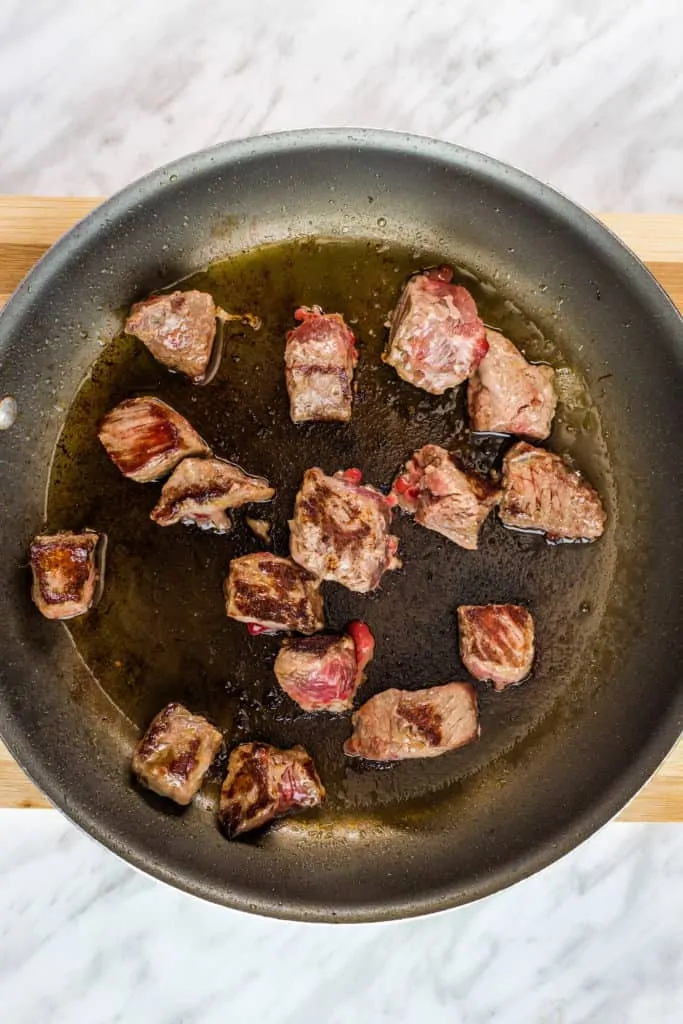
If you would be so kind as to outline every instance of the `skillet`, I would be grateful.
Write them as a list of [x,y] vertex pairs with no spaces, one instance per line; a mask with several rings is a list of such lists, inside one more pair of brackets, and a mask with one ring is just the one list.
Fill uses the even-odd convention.
[[[307,921],[363,921],[412,916],[466,903],[513,883],[566,853],[616,814],[644,783],[680,734],[683,720],[681,600],[680,439],[683,434],[683,328],[678,313],[642,264],[591,216],[542,184],[483,156],[427,139],[365,130],[314,130],[234,142],[183,159],[133,184],[82,221],[47,254],[19,288],[0,317],[0,393],[18,400],[18,421],[0,436],[0,631],[0,729],[8,748],[50,799],[81,827],[132,864],[191,893],[242,910]],[[378,652],[361,699],[392,684],[415,688],[466,677],[458,658],[454,613],[458,603],[522,600],[538,615],[538,662],[530,683],[500,696],[479,687],[483,733],[477,745],[435,760],[375,769],[342,763],[337,752],[350,724],[296,715],[274,685],[270,668],[278,644],[246,634],[224,618],[219,587],[230,557],[256,548],[242,523],[231,538],[208,538],[146,525],[154,494],[117,476],[92,439],[99,415],[122,396],[153,388],[189,417],[221,454],[273,479],[279,491],[273,514],[276,548],[286,547],[286,518],[303,468],[319,462],[328,472],[360,463],[369,481],[386,487],[403,459],[427,439],[466,449],[461,396],[428,399],[379,365],[383,321],[407,273],[437,260],[452,263],[472,288],[489,321],[568,373],[570,385],[550,446],[569,454],[599,489],[608,509],[609,529],[597,545],[550,547],[541,538],[511,534],[491,519],[478,553],[465,552],[401,519],[397,524],[405,566],[370,600],[327,588],[328,621],[333,628],[362,613],[377,636]],[[211,808],[216,786],[182,813],[132,786],[129,770],[131,747],[150,716],[172,697],[212,715],[229,735],[308,744],[332,795],[325,813],[288,821],[252,841],[228,843],[218,833]],[[196,274],[228,305],[255,304],[266,321],[259,335],[234,334],[215,384],[199,390],[168,374],[118,336],[132,300]],[[289,425],[281,376],[282,335],[295,305],[316,300],[358,319],[361,360],[355,416],[349,429]],[[94,526],[109,535],[106,595],[95,613],[67,627],[43,621],[30,602],[25,555],[32,535],[47,528]],[[484,446],[468,456],[494,464],[501,452]],[[222,270],[203,272],[210,262],[229,258]]]

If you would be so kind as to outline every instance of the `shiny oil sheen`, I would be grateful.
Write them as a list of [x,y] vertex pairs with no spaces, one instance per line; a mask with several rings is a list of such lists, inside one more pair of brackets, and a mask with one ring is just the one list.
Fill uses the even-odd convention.
[[[549,447],[569,456],[601,493],[610,514],[606,534],[597,544],[549,545],[540,537],[506,531],[493,513],[483,528],[479,552],[467,552],[397,512],[394,523],[405,568],[385,575],[380,591],[365,597],[333,584],[323,584],[328,626],[340,631],[351,618],[366,620],[376,639],[376,654],[356,703],[389,686],[416,688],[468,678],[459,658],[455,617],[458,604],[516,602],[528,605],[536,621],[537,655],[532,679],[499,695],[479,684],[482,736],[478,743],[437,759],[378,766],[344,757],[341,745],[350,732],[350,715],[306,714],[281,691],[271,670],[279,645],[278,637],[249,636],[245,627],[226,618],[221,587],[231,558],[259,550],[260,543],[244,523],[245,513],[271,520],[275,552],[288,553],[288,519],[304,469],[318,465],[328,472],[359,466],[367,482],[387,491],[400,465],[421,445],[434,442],[459,453],[472,468],[496,471],[509,441],[499,437],[471,438],[464,417],[465,387],[434,397],[402,381],[380,358],[387,336],[386,321],[409,274],[442,261],[439,252],[413,250],[381,240],[310,239],[265,246],[217,263],[179,285],[207,290],[228,312],[257,314],[264,324],[259,331],[229,323],[220,371],[211,383],[201,388],[157,364],[138,340],[122,335],[106,345],[71,404],[53,461],[48,498],[48,528],[94,528],[109,535],[104,599],[90,615],[67,624],[74,642],[89,669],[117,707],[140,731],[164,704],[175,699],[208,716],[225,731],[228,746],[250,738],[287,746],[301,742],[312,753],[329,795],[323,810],[305,819],[315,828],[333,820],[351,827],[368,817],[386,823],[427,811],[433,791],[468,780],[468,786],[492,785],[501,772],[481,772],[497,760],[504,774],[522,755],[529,735],[553,728],[587,699],[601,677],[592,649],[614,572],[615,491],[608,453],[595,405],[574,366],[577,352],[560,350],[498,289],[459,268],[455,278],[471,290],[486,323],[502,330],[532,360],[549,362],[567,379]],[[183,525],[160,529],[148,519],[161,484],[140,485],[121,476],[97,440],[98,420],[118,401],[137,394],[156,394],[186,416],[218,455],[268,479],[277,490],[275,501],[236,513],[233,533],[219,537]],[[352,423],[293,425],[289,419],[283,362],[284,341],[297,306],[314,304],[343,315],[357,334],[359,355]]]

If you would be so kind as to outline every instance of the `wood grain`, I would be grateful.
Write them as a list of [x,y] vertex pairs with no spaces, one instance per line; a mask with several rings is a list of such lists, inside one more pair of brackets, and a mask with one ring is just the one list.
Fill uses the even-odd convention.
[[[0,196],[0,308],[38,258],[79,219],[92,210],[101,200],[96,198],[65,198]],[[683,215],[599,214],[599,218],[643,260],[679,308],[683,312]],[[683,821],[683,741],[681,741],[650,781],[632,801],[618,818],[625,821]],[[21,771],[4,746],[0,742],[0,807],[27,808],[45,808],[51,805]]]

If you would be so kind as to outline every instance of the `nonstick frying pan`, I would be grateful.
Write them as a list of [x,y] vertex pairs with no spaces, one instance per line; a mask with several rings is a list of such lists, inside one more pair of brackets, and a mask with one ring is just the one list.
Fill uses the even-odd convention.
[[[136,866],[191,893],[240,909],[299,920],[380,920],[437,911],[493,892],[549,864],[609,820],[643,784],[677,739],[683,723],[682,529],[683,329],[678,313],[642,264],[601,225],[560,195],[494,160],[434,141],[373,131],[315,130],[235,142],[185,158],[132,185],[81,222],[40,261],[0,316],[0,395],[14,395],[20,412],[14,426],[0,435],[0,631],[0,729],[11,752],[53,802],[88,833]],[[328,472],[363,460],[368,479],[385,487],[410,449],[431,438],[446,444],[463,436],[461,398],[430,401],[378,364],[384,306],[406,272],[431,257],[458,265],[497,324],[528,335],[534,353],[571,369],[571,380],[585,382],[592,401],[564,418],[551,446],[571,453],[604,495],[610,528],[597,545],[550,547],[540,538],[509,534],[492,519],[478,554],[465,552],[403,519],[398,526],[406,565],[362,611],[377,633],[378,649],[362,698],[389,685],[417,687],[466,677],[458,659],[454,612],[459,601],[524,600],[539,616],[539,663],[531,682],[500,696],[480,687],[483,733],[477,745],[424,764],[340,767],[331,748],[350,731],[347,718],[323,727],[281,701],[268,669],[277,644],[260,647],[224,618],[218,584],[236,547],[249,543],[239,528],[234,538],[190,538],[180,529],[149,534],[149,564],[131,534],[136,509],[153,505],[152,493],[122,480],[103,458],[101,493],[93,494],[87,438],[102,404],[126,389],[156,387],[192,419],[221,453],[275,478],[280,490],[275,544],[286,543],[284,522],[301,468],[319,462]],[[377,331],[360,322],[361,372],[352,427],[299,431],[287,422],[274,329],[298,297],[286,261],[241,263],[241,295],[278,306],[261,336],[236,335],[230,350],[244,352],[222,384],[199,390],[143,360],[131,376],[118,376],[116,338],[131,301],[248,249],[300,239],[355,240],[353,277],[369,311],[371,274],[395,274],[378,297]],[[255,840],[229,843],[217,832],[209,795],[181,813],[133,787],[129,757],[144,720],[174,695],[219,718],[224,705],[233,731],[258,727],[273,741],[305,741],[331,776],[329,812],[286,822]],[[113,549],[108,596],[88,624],[65,627],[42,620],[30,602],[26,548],[45,523],[49,526],[106,526]],[[46,504],[47,484],[73,465],[82,443],[83,488],[62,484],[68,507]],[[74,397],[96,359],[98,370],[80,402],[81,441],[72,415],[71,442],[55,448]],[[354,598],[330,589],[327,616],[337,626],[361,611]],[[299,249],[309,268],[325,264],[324,244],[310,240]],[[186,621],[193,609],[205,615],[199,652]],[[153,574],[157,584],[126,602],[125,587]],[[205,657],[207,621],[217,637],[211,670]],[[149,596],[144,627],[136,626],[142,593]],[[114,661],[122,662],[125,681],[110,685]],[[327,301],[345,300],[327,278]]]

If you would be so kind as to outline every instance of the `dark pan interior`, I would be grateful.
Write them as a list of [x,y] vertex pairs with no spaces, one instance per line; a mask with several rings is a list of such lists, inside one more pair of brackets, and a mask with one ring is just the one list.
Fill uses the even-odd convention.
[[[378,919],[436,910],[492,892],[558,857],[614,814],[643,783],[681,731],[679,519],[682,354],[680,318],[641,264],[591,218],[532,180],[479,156],[433,142],[379,133],[334,131],[281,136],[234,144],[189,158],[132,186],[82,223],[43,260],[0,317],[0,393],[16,396],[21,417],[0,439],[3,656],[0,677],[3,737],[18,758],[57,805],[111,848],[157,876],[205,897],[245,909],[301,919]],[[526,345],[529,355],[571,368],[586,382],[589,396],[562,412],[550,446],[570,453],[601,491],[611,513],[608,533],[597,545],[553,547],[488,522],[480,553],[467,553],[402,519],[397,526],[406,565],[371,599],[326,587],[329,625],[364,616],[377,635],[378,651],[361,698],[389,685],[422,686],[464,677],[452,617],[460,601],[523,600],[538,616],[539,660],[532,681],[497,698],[481,686],[483,736],[477,745],[433,761],[373,769],[338,757],[349,720],[305,717],[277,690],[270,667],[278,644],[251,638],[223,616],[219,585],[230,557],[258,547],[242,523],[228,539],[154,527],[147,518],[157,490],[123,481],[90,438],[106,405],[133,392],[154,390],[186,414],[220,454],[272,478],[279,491],[273,514],[277,550],[286,550],[286,519],[302,469],[317,462],[327,470],[360,464],[370,482],[386,487],[403,458],[428,439],[461,449],[481,466],[496,461],[497,446],[466,447],[460,398],[432,399],[402,383],[378,361],[384,319],[406,273],[437,257],[467,268],[487,318]],[[171,697],[210,713],[230,734],[309,744],[332,795],[325,814],[287,822],[254,842],[225,843],[214,826],[209,797],[181,815],[130,786],[127,758],[139,728]],[[228,256],[232,260],[197,283],[209,286],[228,308],[256,305],[267,322],[259,335],[236,329],[218,380],[201,390],[165,373],[134,343],[114,341],[130,301]],[[282,333],[299,302],[317,301],[357,318],[362,354],[356,412],[350,427],[289,424],[281,370]],[[52,527],[90,525],[108,530],[110,583],[99,610],[67,629],[40,620],[28,597],[26,545],[44,523]],[[80,392],[55,455],[47,507],[48,467],[68,409],[93,362],[96,369]],[[333,243],[293,242],[314,236]]]

